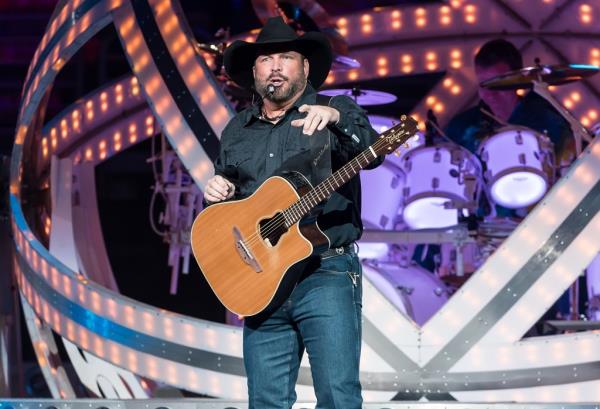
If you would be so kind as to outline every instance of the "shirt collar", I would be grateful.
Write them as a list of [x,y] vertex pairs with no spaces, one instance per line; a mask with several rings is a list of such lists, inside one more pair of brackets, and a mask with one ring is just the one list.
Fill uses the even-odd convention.
[[[306,104],[314,104],[316,100],[316,91],[309,82],[306,87],[302,95],[295,101],[290,110],[297,110],[301,105]],[[244,126],[247,126],[251,123],[258,119],[261,113],[260,109],[262,105],[262,100],[252,105],[245,111],[245,115],[243,119]]]

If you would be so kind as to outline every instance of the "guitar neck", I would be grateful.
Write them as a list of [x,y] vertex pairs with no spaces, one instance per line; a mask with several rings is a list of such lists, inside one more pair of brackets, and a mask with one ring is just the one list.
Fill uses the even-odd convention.
[[402,115],[398,124],[382,133],[377,140],[377,141],[315,187],[297,201],[292,205],[283,211],[286,224],[289,228],[312,210],[317,205],[330,197],[332,193],[346,183],[364,168],[374,161],[377,157],[391,153],[409,138],[417,132],[418,128],[417,122],[412,118],[406,115]]
[[333,192],[349,181],[353,177],[377,158],[376,153],[372,146],[361,153],[323,181],[311,190],[296,202],[285,210],[284,213],[288,226],[297,222],[321,202],[329,198]]

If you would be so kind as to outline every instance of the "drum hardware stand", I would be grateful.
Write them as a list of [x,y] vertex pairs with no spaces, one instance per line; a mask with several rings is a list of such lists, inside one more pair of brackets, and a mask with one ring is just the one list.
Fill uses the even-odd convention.
[[[179,273],[188,274],[191,251],[189,232],[195,217],[200,211],[202,206],[202,194],[199,189],[186,174],[180,161],[175,153],[168,148],[165,137],[161,135],[160,140],[161,145],[160,152],[156,152],[155,141],[152,141],[152,153],[147,162],[151,163],[155,180],[149,212],[150,224],[154,232],[161,237],[169,246],[168,264],[171,268],[171,276],[169,293],[175,296],[177,292]],[[158,221],[162,226],[160,231],[154,219],[156,200],[160,196],[164,202],[164,209],[160,212]]]
[[364,230],[360,241],[366,243],[395,243],[418,244],[426,243],[435,244],[450,243],[448,242],[459,243],[462,245],[469,243],[475,243],[476,241],[470,234],[465,224],[458,224],[447,228],[433,229],[427,229],[404,231],[378,230]]
[[464,276],[464,269],[462,251],[463,246],[468,243],[476,243],[475,239],[470,233],[465,224],[459,224],[448,228],[436,229],[426,229],[409,231],[364,230],[361,238],[361,242],[370,243],[406,243],[419,244],[423,243],[434,244],[453,243],[456,250],[456,276]]
[[579,275],[576,280],[571,285],[569,289],[569,295],[570,309],[569,313],[571,320],[576,320],[580,319],[579,308],[579,294],[580,290],[579,285]]
[[354,100],[354,102],[358,104],[358,97],[362,95],[362,93],[359,85],[354,85],[351,90],[351,94]]
[[600,295],[596,294],[592,298],[588,300],[587,313],[588,316],[591,321],[595,320],[597,315],[600,310]]
[[[582,139],[589,143],[592,141],[592,137],[587,129],[571,114],[569,110],[563,107],[551,94],[548,89],[548,84],[544,83],[539,78],[538,81],[533,81],[533,91],[539,95],[552,105],[563,117],[569,124],[572,131],[575,144],[576,155],[577,157],[581,154],[582,148]],[[577,279],[569,288],[570,313],[571,319],[579,319],[579,307],[578,303],[579,297],[579,280]]]
[[[455,248],[455,253],[456,269],[455,273],[457,277],[464,277],[464,270],[463,247],[466,242],[464,236],[457,235],[452,242]],[[474,215],[476,212],[476,201],[459,201],[453,200],[445,203],[444,208],[451,209],[456,209],[460,220],[462,215],[463,217],[462,211],[466,209],[470,215]],[[467,224],[464,229],[458,234],[465,234],[469,235],[469,225]],[[471,197],[474,192],[467,192],[467,197]],[[469,188],[467,184],[465,184],[465,191]]]

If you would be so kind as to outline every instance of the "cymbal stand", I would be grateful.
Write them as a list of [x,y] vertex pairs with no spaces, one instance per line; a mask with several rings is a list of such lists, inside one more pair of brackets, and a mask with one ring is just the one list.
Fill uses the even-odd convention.
[[[548,89],[548,84],[541,81],[533,81],[533,91],[535,92],[551,104],[563,117],[570,125],[573,135],[577,157],[581,154],[582,148],[582,139],[589,143],[592,141],[592,137],[587,129],[565,108],[552,96]],[[571,309],[570,314],[573,319],[577,319],[579,312],[578,304],[579,296],[579,284],[578,279],[569,287],[570,309]]]
[[548,89],[548,84],[541,81],[533,81],[533,91],[539,95],[552,105],[563,117],[569,124],[573,134],[575,144],[576,154],[578,157],[582,150],[582,140],[588,141],[588,143],[592,141],[592,137],[586,128],[565,108],[552,96]]

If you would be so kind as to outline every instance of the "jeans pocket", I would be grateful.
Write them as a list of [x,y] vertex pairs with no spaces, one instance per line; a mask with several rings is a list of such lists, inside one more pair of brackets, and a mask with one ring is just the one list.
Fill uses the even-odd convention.
[[359,257],[355,254],[348,254],[349,259],[349,263],[348,274],[350,275],[353,282],[354,300],[356,304],[362,307],[362,266]]

